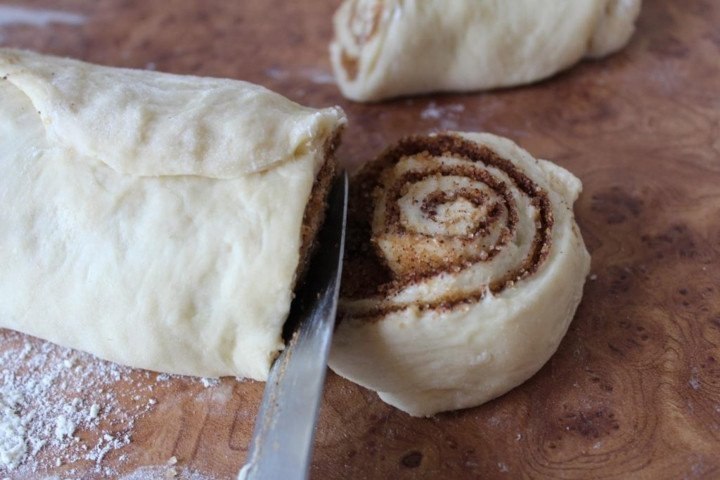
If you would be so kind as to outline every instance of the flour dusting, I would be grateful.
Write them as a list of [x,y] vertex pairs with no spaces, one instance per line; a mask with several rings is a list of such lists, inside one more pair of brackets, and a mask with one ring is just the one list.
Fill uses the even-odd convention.
[[184,468],[180,468],[170,465],[165,466],[143,467],[129,474],[123,476],[118,480],[161,480],[165,479],[170,480],[212,480],[212,478],[195,471]]
[[697,367],[693,367],[691,370],[691,375],[689,380],[688,383],[692,389],[697,391],[701,389],[701,383],[699,378],[698,377],[698,371]]
[[[117,472],[104,464],[106,456],[130,444],[135,422],[158,404],[154,398],[147,398],[150,390],[164,388],[162,381],[146,385],[157,375],[146,371],[135,370],[97,359],[91,355],[64,348],[8,330],[0,330],[2,349],[0,356],[0,478],[45,478],[39,473],[62,472],[62,478],[85,478],[89,473],[98,478],[117,477]],[[113,464],[120,465],[126,456],[120,455]]]
[[438,105],[435,101],[431,101],[421,113],[421,119],[426,120],[432,120],[439,121],[441,131],[442,130],[453,130],[458,128],[460,114],[464,113],[464,106],[460,104]]
[[0,395],[0,466],[10,470],[15,468],[21,462],[25,455],[27,448],[24,440],[25,436],[25,429],[21,418],[17,413],[20,402],[20,398],[15,391],[2,391]]

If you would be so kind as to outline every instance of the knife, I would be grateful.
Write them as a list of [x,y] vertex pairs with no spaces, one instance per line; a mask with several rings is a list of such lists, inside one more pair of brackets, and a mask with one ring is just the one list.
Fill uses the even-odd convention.
[[347,209],[348,175],[344,173],[334,181],[329,197],[329,205],[324,224],[318,235],[319,243],[309,266],[306,277],[296,295],[287,324],[297,325],[290,340],[271,368],[256,422],[246,463],[239,473],[238,480],[291,480],[307,478],[309,470],[316,424],[324,383],[328,355],[335,321],[343,258]]

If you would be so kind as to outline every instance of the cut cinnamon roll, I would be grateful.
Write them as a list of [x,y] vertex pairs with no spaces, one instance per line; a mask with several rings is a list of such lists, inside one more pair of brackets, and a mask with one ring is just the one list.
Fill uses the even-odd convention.
[[355,177],[351,189],[346,259],[339,321],[330,358],[330,367],[342,376],[378,392],[384,401],[418,417],[478,405],[510,390],[536,373],[556,350],[579,304],[590,261],[571,208],[582,188],[579,180],[566,170],[545,160],[537,160],[509,140],[488,134],[452,133],[406,138],[363,168]]
[[335,37],[330,47],[331,58],[338,83],[345,97],[359,101],[372,101],[395,96],[440,91],[469,91],[524,84],[546,78],[572,65],[584,57],[601,57],[617,51],[627,43],[634,30],[634,23],[639,13],[642,0],[557,0],[553,1],[515,0],[508,2],[480,0],[345,0],[334,16]]

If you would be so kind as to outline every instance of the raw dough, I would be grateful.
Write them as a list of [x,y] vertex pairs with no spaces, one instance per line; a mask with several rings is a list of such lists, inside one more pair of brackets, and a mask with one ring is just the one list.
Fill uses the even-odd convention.
[[245,82],[104,67],[22,51],[0,50],[0,259],[0,327],[11,328],[127,365],[171,373],[211,376],[233,375],[263,380],[282,343],[281,330],[289,309],[300,256],[303,216],[315,180],[345,120],[341,109],[307,109],[263,88]]
[[334,16],[335,37],[330,47],[332,64],[342,93],[354,101],[372,101],[397,96],[439,91],[469,91],[519,85],[546,78],[586,57],[601,57],[617,51],[628,42],[641,6],[640,0],[345,0]]
[[428,416],[439,412],[478,405],[504,393],[531,377],[553,355],[566,331],[580,300],[590,260],[571,209],[581,190],[581,182],[568,171],[548,161],[537,160],[509,140],[488,134],[455,133],[406,139],[363,168],[353,181],[339,325],[335,333],[329,366],[340,375],[378,392],[382,400],[415,416]]

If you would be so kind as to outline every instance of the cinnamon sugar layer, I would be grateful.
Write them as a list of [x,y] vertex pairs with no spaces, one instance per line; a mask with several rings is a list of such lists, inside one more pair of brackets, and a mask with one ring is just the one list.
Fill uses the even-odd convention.
[[[350,301],[368,298],[385,299],[408,287],[447,273],[456,274],[480,262],[487,262],[500,253],[515,236],[519,215],[513,193],[523,195],[538,212],[528,254],[509,271],[501,273],[487,285],[479,285],[471,292],[448,292],[431,302],[419,304],[390,304],[381,300],[376,306],[361,313],[353,312],[352,316],[378,320],[388,313],[413,306],[421,310],[454,308],[459,305],[477,302],[489,292],[495,294],[533,275],[547,258],[550,248],[553,223],[553,214],[547,193],[510,161],[499,156],[489,148],[452,134],[443,134],[434,136],[414,136],[403,139],[366,166],[356,175],[351,186],[348,216],[348,239],[343,282],[342,297]],[[444,235],[430,236],[409,231],[401,224],[398,200],[407,186],[430,176],[467,178],[490,189],[499,200],[494,205],[487,205],[485,216],[475,226],[473,231],[463,236],[453,236],[453,241],[472,242],[476,236],[486,235],[489,229],[501,229],[493,247],[487,251],[478,250],[474,255],[462,255],[428,269],[422,268],[399,275],[388,267],[387,260],[376,246],[378,234],[389,233],[403,243],[403,248],[411,247],[414,239],[442,242],[447,240]],[[387,199],[384,232],[372,232],[373,214],[377,199],[383,186],[382,179],[402,158],[419,156],[446,157],[462,160],[467,163],[447,165],[437,161],[437,167],[419,172],[412,171],[402,174],[383,192]],[[420,207],[426,215],[431,216],[438,205],[463,198],[477,207],[488,201],[479,191],[465,188],[454,191],[435,191],[426,197]],[[511,180],[509,185],[488,171],[489,166],[502,172]],[[416,250],[416,261],[421,265],[426,261]],[[506,212],[503,224],[497,225],[502,211]]]

